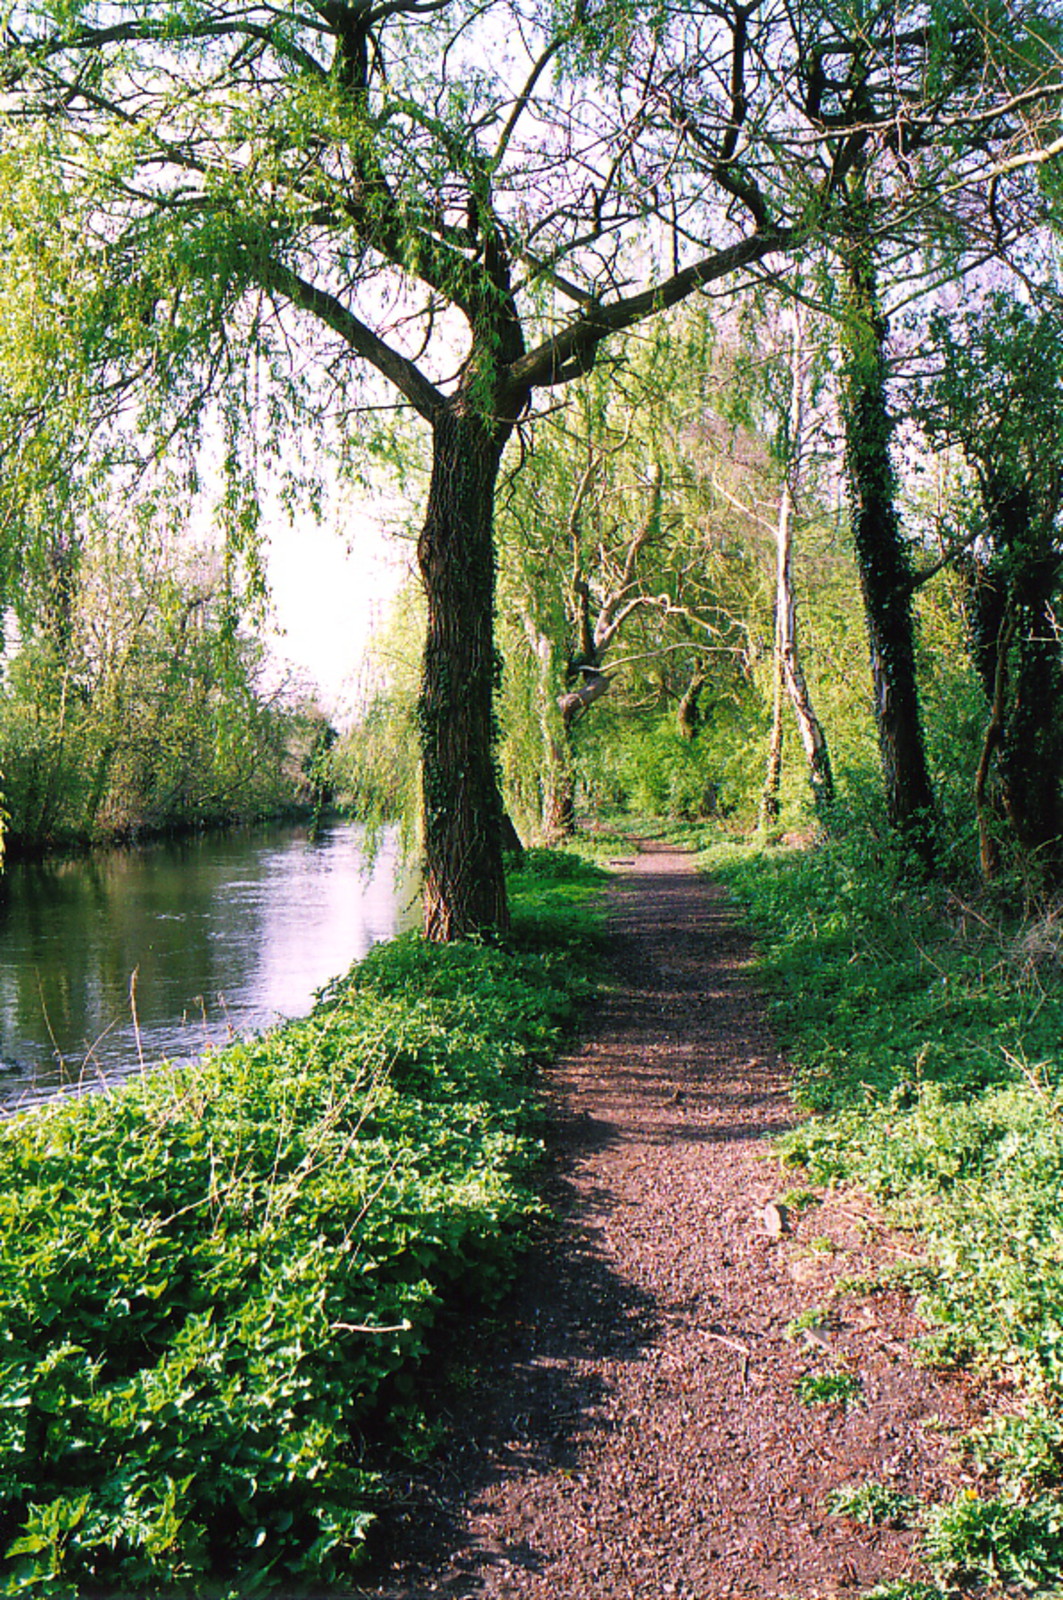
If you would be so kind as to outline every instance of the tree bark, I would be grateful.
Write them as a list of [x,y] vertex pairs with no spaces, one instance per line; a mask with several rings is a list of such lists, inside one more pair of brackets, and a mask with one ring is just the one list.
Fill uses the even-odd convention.
[[794,711],[808,766],[809,780],[817,814],[824,822],[834,801],[833,775],[826,736],[814,710],[798,652],[795,602],[792,583],[792,500],[789,484],[784,484],[777,528],[777,564],[776,631],[779,672]]
[[582,682],[578,688],[565,691],[557,700],[565,730],[570,730],[574,723],[582,717],[590,706],[606,694],[612,681],[609,675],[595,667],[582,667]]
[[888,407],[885,344],[888,326],[879,306],[875,265],[868,235],[856,229],[847,249],[848,315],[843,323],[845,452],[854,536],[868,632],[875,715],[889,821],[910,843],[928,870],[935,865],[934,801],[924,749],[916,677],[911,570],[896,506],[895,477],[890,451],[892,423]]
[[1005,806],[1020,843],[1039,858],[1051,880],[1058,881],[1063,827],[1061,804],[1061,778],[1063,774],[1063,731],[1060,724],[1061,688],[1060,648],[1051,604],[1043,601],[1020,605],[1013,703],[1009,708],[1000,760]]
[[677,723],[679,734],[684,740],[692,742],[697,736],[702,722],[702,717],[699,704],[700,695],[708,682],[708,675],[700,661],[695,666],[688,686],[681,698],[677,710]]
[[[799,305],[792,307],[792,336],[790,366],[791,388],[789,420],[789,445],[776,522],[776,577],[775,622],[776,673],[774,722],[780,725],[777,735],[773,726],[772,749],[764,800],[764,814],[767,821],[773,760],[781,764],[781,702],[783,689],[790,699],[804,748],[815,809],[824,824],[834,800],[833,776],[826,735],[815,713],[800,659],[793,580],[793,519],[800,489],[806,441],[805,365],[802,347],[803,324]],[[779,771],[775,772],[775,816],[778,812]]]
[[572,838],[576,831],[576,805],[575,766],[569,733],[566,726],[560,740],[552,741],[550,749],[551,768],[544,812],[545,834],[549,840]]
[[1005,618],[1001,624],[996,643],[996,656],[991,695],[990,716],[983,742],[983,747],[976,772],[974,790],[979,836],[980,865],[984,878],[989,881],[997,877],[1000,869],[1000,846],[995,824],[999,819],[999,809],[990,804],[989,781],[994,759],[999,753],[1004,731],[1008,662],[1012,628],[1010,619]]
[[777,613],[775,643],[773,659],[773,705],[772,722],[764,786],[761,799],[760,825],[767,830],[776,823],[780,814],[780,791],[784,738],[783,711],[784,685],[784,675],[779,632],[779,621]]
[[1002,803],[1020,846],[1037,858],[1051,880],[1058,879],[1063,828],[1063,662],[1055,608],[1060,560],[1053,537],[1038,526],[1028,488],[1008,492],[990,485],[987,497],[994,546],[1007,553],[1004,568],[1008,602],[1007,623],[1001,628],[999,650],[1011,658],[1006,670],[1009,693],[999,695],[1001,727],[997,757]]
[[434,451],[426,517],[417,551],[428,611],[419,711],[423,777],[425,875],[423,928],[430,941],[444,942],[507,928],[508,918],[503,860],[503,809],[496,765],[493,696],[495,682],[493,500],[499,464],[508,429],[489,419],[460,392],[439,410],[433,423]]

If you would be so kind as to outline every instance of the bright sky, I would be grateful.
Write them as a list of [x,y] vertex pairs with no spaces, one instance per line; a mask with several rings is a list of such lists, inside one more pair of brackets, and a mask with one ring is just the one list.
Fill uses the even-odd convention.
[[270,531],[267,566],[277,627],[267,640],[273,653],[304,671],[317,685],[324,710],[342,714],[343,704],[372,631],[385,620],[392,597],[410,571],[413,553],[410,541],[387,534],[384,522],[362,513],[345,512],[341,518],[326,517],[320,524],[309,516],[290,526],[278,518]]

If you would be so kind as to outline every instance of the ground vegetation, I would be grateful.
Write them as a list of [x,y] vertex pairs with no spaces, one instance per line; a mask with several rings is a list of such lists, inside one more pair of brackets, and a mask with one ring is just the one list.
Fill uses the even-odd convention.
[[5,1592],[77,1600],[91,1593],[248,1595],[348,1578],[385,1498],[383,1472],[422,1453],[434,1436],[423,1406],[426,1373],[511,1279],[518,1246],[541,1207],[533,1187],[540,1125],[534,1067],[555,1052],[593,965],[597,923],[584,905],[600,874],[579,862],[532,857],[518,887],[513,944],[504,951],[470,944],[440,951],[411,936],[379,949],[325,992],[311,1018],[107,1093],[61,1101],[0,1125],[0,1202],[7,1219],[0,1285],[5,1336],[4,1469],[0,1497]]
[[969,1482],[954,1498],[905,1510],[906,1521],[919,1528],[937,1582],[889,1593],[934,1596],[976,1583],[1033,1590],[1058,1583],[1063,1572],[1063,1393],[1059,1357],[1057,1249],[1059,1037],[1063,1001],[1058,906],[1044,900],[1019,917],[972,889],[928,892],[905,879],[901,858],[864,821],[812,851],[759,854],[726,848],[713,859],[755,921],[781,1036],[795,1063],[797,1099],[814,1115],[781,1140],[784,1159],[800,1170],[797,1187],[855,1183],[877,1199],[892,1224],[908,1233],[910,1248],[889,1279],[912,1294],[925,1325],[921,1359],[938,1370],[976,1375],[985,1387],[983,1420],[953,1438],[954,1456]]

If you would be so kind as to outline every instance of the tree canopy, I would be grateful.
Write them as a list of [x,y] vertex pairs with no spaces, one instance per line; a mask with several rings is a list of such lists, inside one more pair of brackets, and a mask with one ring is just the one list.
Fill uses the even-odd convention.
[[[855,171],[868,172],[861,226],[878,240],[904,240],[963,213],[964,197],[1018,181],[1052,144],[1059,66],[1044,12],[1009,0],[978,8],[952,0],[932,9],[841,4],[570,5],[501,0],[312,0],[288,6],[242,0],[32,0],[8,11],[3,82],[9,165],[33,149],[50,202],[30,219],[63,270],[44,319],[68,330],[59,366],[30,398],[6,391],[0,448],[21,458],[43,432],[100,440],[105,464],[132,467],[212,422],[223,440],[223,516],[236,549],[253,537],[260,475],[326,439],[344,461],[372,442],[381,396],[367,372],[431,429],[433,465],[418,556],[429,610],[419,715],[423,767],[427,932],[440,939],[505,925],[500,802],[494,764],[493,504],[501,452],[535,396],[585,374],[605,340],[689,296],[829,238],[852,222],[846,187]],[[7,206],[4,226],[25,238],[27,222]]]

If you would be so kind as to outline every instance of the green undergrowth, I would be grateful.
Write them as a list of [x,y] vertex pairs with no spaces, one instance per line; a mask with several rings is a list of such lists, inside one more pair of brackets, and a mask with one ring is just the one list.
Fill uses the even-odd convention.
[[587,900],[601,874],[575,860],[535,855],[514,882],[514,931],[506,945],[429,947],[413,936],[383,946],[326,991],[311,1018],[209,1056],[195,1065],[152,1073],[114,1093],[65,1102],[0,1126],[0,1594],[63,1600],[99,1595],[204,1596],[297,1592],[341,1578],[362,1553],[387,1468],[425,1448],[425,1368],[444,1359],[468,1321],[498,1300],[538,1209],[536,1067],[556,1051],[593,971],[599,920]]
[[798,852],[720,846],[707,859],[746,908],[759,935],[760,963],[784,1047],[795,1066],[796,1097],[813,1115],[781,1142],[781,1154],[814,1186],[856,1181],[879,1199],[926,1259],[906,1271],[930,1330],[919,1354],[928,1363],[975,1368],[1000,1381],[1001,1413],[957,1446],[979,1487],[920,1513],[924,1555],[938,1582],[925,1595],[976,1585],[1034,1592],[1063,1584],[1063,916],[1052,907],[1011,921],[984,902],[906,885],[885,851],[845,838]]

